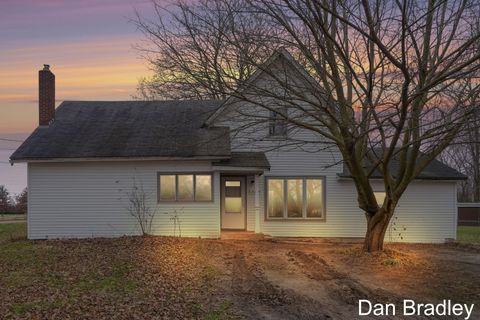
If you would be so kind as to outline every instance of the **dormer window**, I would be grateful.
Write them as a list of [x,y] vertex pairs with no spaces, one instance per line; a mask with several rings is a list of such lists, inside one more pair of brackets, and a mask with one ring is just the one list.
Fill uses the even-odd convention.
[[270,111],[269,128],[269,136],[272,137],[286,137],[287,135],[287,123],[285,119],[282,115],[286,115],[287,110],[285,109],[287,108],[279,108],[278,112],[274,111]]

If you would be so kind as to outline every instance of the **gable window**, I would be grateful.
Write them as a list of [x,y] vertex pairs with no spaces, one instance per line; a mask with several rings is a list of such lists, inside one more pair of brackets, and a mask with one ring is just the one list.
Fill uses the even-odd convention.
[[325,203],[325,177],[267,177],[266,180],[266,220],[287,219],[299,219],[303,220],[316,219],[325,219],[326,208]]
[[197,201],[199,202],[212,201],[213,197],[212,192],[212,174],[158,174],[158,202],[188,202]]
[[286,115],[287,109],[285,108],[279,108],[278,112],[272,111],[270,111],[269,128],[269,136],[274,137],[286,137],[287,133],[287,123],[286,121],[282,115]]

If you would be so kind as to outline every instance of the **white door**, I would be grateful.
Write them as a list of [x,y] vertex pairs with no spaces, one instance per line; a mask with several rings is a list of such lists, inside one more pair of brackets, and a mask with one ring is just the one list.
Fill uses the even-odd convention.
[[246,206],[245,183],[245,177],[222,177],[221,182],[221,198],[222,202],[221,215],[221,229],[246,230]]

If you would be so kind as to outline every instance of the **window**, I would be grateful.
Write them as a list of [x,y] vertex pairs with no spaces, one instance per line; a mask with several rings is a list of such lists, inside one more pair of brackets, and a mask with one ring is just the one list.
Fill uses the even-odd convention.
[[287,179],[287,184],[288,188],[287,193],[287,216],[290,218],[301,218],[303,215],[303,179]]
[[386,196],[386,193],[381,191],[375,191],[374,194],[375,197],[378,205],[381,206],[382,206]]
[[161,176],[160,177],[160,197],[159,197],[161,201],[175,201],[176,197],[176,186],[175,175],[163,175]]
[[276,218],[283,217],[284,213],[284,179],[268,179],[268,217],[274,217]]
[[177,196],[177,200],[182,201],[193,201],[194,199],[194,189],[193,185],[194,177],[193,175],[177,175],[178,185]]
[[176,201],[180,202],[199,201],[212,201],[212,174],[158,174],[158,180],[159,193],[158,200],[159,202]]
[[267,203],[266,218],[271,220],[280,219],[325,219],[325,177],[267,177],[266,187]]
[[242,198],[241,181],[225,181],[225,189],[224,208],[226,213],[242,213]]
[[281,115],[286,115],[288,109],[284,108],[279,108],[278,112],[274,111],[270,111],[269,133],[269,136],[274,137],[285,137],[287,134],[287,124],[284,117]]
[[307,179],[306,182],[306,214],[307,218],[321,218],[323,215],[323,181],[320,179]]
[[211,201],[212,199],[212,176],[210,175],[196,175],[195,199],[198,201]]

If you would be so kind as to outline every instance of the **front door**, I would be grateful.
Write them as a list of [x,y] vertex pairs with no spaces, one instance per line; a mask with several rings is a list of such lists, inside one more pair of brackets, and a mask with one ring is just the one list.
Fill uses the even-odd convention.
[[221,229],[243,230],[246,229],[246,206],[245,183],[245,177],[222,177],[221,182]]

